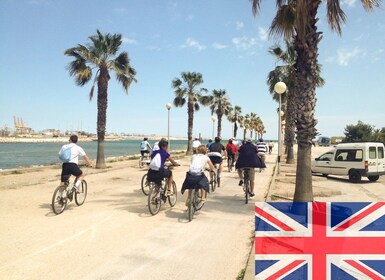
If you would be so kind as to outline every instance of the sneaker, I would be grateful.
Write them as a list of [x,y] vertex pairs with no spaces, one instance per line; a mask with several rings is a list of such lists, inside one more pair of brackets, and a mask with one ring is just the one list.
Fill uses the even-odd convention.
[[252,197],[256,195],[252,192],[250,192],[250,197]]
[[173,191],[171,190],[167,190],[167,196],[173,196]]
[[243,180],[240,180],[238,185],[241,186],[243,185]]

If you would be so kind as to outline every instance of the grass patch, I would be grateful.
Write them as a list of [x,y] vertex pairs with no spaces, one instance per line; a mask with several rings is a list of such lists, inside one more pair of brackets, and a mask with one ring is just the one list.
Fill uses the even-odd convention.
[[14,170],[9,174],[23,174],[23,172],[19,170]]
[[245,276],[246,269],[242,269],[238,274],[237,278],[235,279],[238,280],[243,280]]

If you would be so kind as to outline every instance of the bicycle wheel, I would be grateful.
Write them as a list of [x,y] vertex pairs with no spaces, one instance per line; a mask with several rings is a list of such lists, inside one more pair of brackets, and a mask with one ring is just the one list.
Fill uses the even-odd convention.
[[139,168],[143,168],[144,164],[143,160],[144,160],[143,156],[142,155],[139,159],[138,164],[139,164]]
[[[168,196],[168,201],[171,207],[175,206],[175,205],[177,201],[177,189],[175,181],[173,181],[172,184],[172,188],[173,194],[172,196]],[[164,187],[167,188],[167,185]]]
[[196,203],[195,198],[196,200],[196,190],[193,190],[191,194],[191,196],[187,211],[188,215],[189,222],[190,221],[192,221],[195,211],[194,204]]
[[150,212],[152,215],[156,215],[159,211],[161,206],[161,200],[160,193],[161,191],[159,186],[154,186],[154,187],[150,189],[150,192],[148,196],[148,208]]
[[232,171],[233,159],[230,157],[228,160],[228,171],[231,172]]
[[217,180],[216,178],[217,184],[217,188],[221,187],[220,186],[220,179],[221,179],[217,173]]
[[143,194],[147,196],[149,193],[151,188],[151,184],[152,183],[148,182],[147,178],[147,174],[144,174],[143,178],[142,176],[141,185],[141,189],[143,193]]
[[75,203],[79,206],[81,206],[84,202],[86,198],[87,194],[87,183],[84,179],[79,187],[79,193],[75,191]]
[[55,190],[52,199],[52,208],[53,212],[57,215],[62,213],[65,209],[67,204],[67,199],[66,197],[67,193],[65,189],[67,187],[63,185],[59,185]]
[[248,204],[249,194],[249,180],[247,179],[246,178],[244,183],[245,185],[245,204]]
[[211,180],[210,178],[210,184],[212,192],[214,192],[216,188],[216,176],[217,178],[215,171],[213,172],[211,172],[210,176]]

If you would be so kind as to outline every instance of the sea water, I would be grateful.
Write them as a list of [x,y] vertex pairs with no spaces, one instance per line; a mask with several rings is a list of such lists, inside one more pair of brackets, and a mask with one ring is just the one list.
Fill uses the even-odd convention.
[[[47,165],[61,163],[58,157],[58,152],[64,143],[0,143],[0,169],[12,169],[22,167]],[[112,157],[134,155],[139,154],[141,140],[126,140],[122,141],[105,141],[105,158]],[[80,142],[78,143],[85,151],[91,160],[95,160],[97,152],[97,141],[90,142]],[[187,141],[183,140],[171,140],[170,142],[171,150],[185,150],[187,147]],[[156,141],[149,141],[152,146]]]

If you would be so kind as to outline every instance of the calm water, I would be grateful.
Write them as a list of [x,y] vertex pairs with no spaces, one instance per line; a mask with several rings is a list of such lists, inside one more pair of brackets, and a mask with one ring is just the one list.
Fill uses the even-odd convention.
[[[0,169],[11,169],[19,167],[46,165],[60,163],[58,156],[58,153],[63,143],[0,143]],[[113,141],[105,143],[105,156],[108,157],[124,156],[138,154],[140,149],[140,144],[141,140],[127,140],[123,141]],[[97,141],[92,142],[84,142],[79,144],[91,159],[95,159],[97,151]],[[171,142],[171,150],[184,150],[187,146],[187,141],[183,140],[175,140]],[[155,141],[149,141],[152,146]]]

